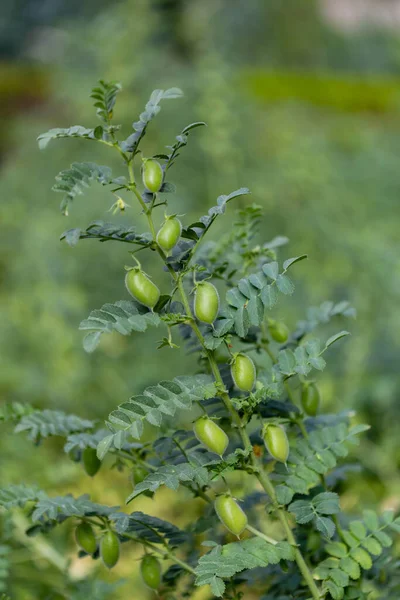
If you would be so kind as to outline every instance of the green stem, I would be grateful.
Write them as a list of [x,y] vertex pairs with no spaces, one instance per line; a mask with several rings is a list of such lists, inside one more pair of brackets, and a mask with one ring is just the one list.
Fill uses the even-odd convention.
[[278,504],[274,487],[264,470],[259,470],[257,477],[263,488],[267,492],[271,499],[278,517],[281,523],[288,541],[294,548],[296,562],[311,592],[313,599],[320,600],[322,596],[318,588],[315,583],[309,568],[304,559],[291,529],[285,512]]
[[185,570],[193,575],[197,575],[196,574],[195,570],[187,563],[180,559],[172,552],[168,549],[164,550],[149,542],[127,533],[123,533],[123,537],[127,538],[131,540],[139,543],[147,547],[164,558],[168,558],[169,559],[180,566]]
[[309,436],[305,426],[302,420],[303,419],[296,419],[296,423],[300,429],[303,436],[306,440]]
[[129,176],[130,186],[131,190],[136,197],[147,219],[151,233],[154,247],[162,259],[166,266],[170,274],[175,281],[179,278],[171,266],[167,261],[167,257],[161,247],[157,244],[156,237],[156,232],[152,216],[152,207],[148,209],[141,195],[136,186],[134,174],[133,166],[131,161],[127,161]]
[[54,548],[50,544],[42,534],[32,537],[28,537],[25,533],[30,524],[27,518],[20,512],[16,512],[13,516],[14,532],[14,536],[18,541],[31,550],[33,556],[44,558],[61,572],[65,573],[68,566],[68,560],[63,556]]
[[268,476],[265,472],[262,465],[252,451],[251,441],[239,415],[233,406],[230,398],[225,389],[213,352],[207,349],[204,343],[204,339],[193,317],[181,277],[178,278],[178,287],[186,312],[191,319],[191,325],[194,332],[198,338],[208,358],[210,366],[216,382],[217,386],[220,390],[219,394],[226,408],[231,416],[233,423],[238,429],[244,448],[250,450],[250,460],[260,483],[271,499],[288,541],[294,547],[295,559],[297,564],[308,586],[314,600],[321,600],[321,595],[309,569],[298,546],[289,524],[285,511],[279,507],[276,497],[275,490]]
[[250,532],[271,544],[275,545],[279,542],[278,541],[268,536],[262,532],[253,527],[247,524],[246,529]]
[[[176,274],[166,261],[166,256],[156,242],[155,230],[151,215],[148,211],[142,198],[135,185],[132,164],[128,162],[132,191],[136,196],[147,217],[155,245],[157,250],[177,284],[178,289],[186,312],[190,320],[190,326],[198,339],[207,357],[222,400],[231,417],[232,422],[238,430],[245,449],[250,451],[250,460],[260,484],[271,498],[288,541],[294,548],[296,562],[308,586],[314,600],[320,600],[322,597],[314,581],[311,573],[296,542],[285,513],[278,505],[274,488],[257,457],[253,453],[250,439],[239,415],[235,409],[226,390],[213,352],[206,348],[203,336],[193,316],[187,295],[183,285],[182,276]],[[189,572],[196,574],[192,568],[172,555],[168,557]]]

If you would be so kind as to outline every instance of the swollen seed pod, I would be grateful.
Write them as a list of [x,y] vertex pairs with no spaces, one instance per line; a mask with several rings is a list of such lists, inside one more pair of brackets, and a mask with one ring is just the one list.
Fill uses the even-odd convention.
[[213,284],[207,281],[204,281],[197,284],[196,288],[194,306],[195,315],[198,320],[211,325],[215,320],[218,314],[219,308],[219,295],[217,290]]
[[159,587],[161,582],[161,565],[157,558],[151,555],[145,555],[142,559],[140,569],[142,578],[146,586],[156,591]]
[[301,403],[304,411],[307,415],[315,417],[318,411],[320,403],[320,393],[318,387],[313,383],[304,383],[302,388],[301,399]]
[[251,358],[244,354],[238,353],[234,358],[231,367],[231,372],[232,378],[237,388],[246,392],[250,392],[254,387],[256,379],[256,371],[255,366]]
[[158,245],[164,250],[168,252],[176,245],[180,237],[182,229],[182,225],[179,219],[175,217],[167,217],[166,220],[158,232],[156,238]]
[[101,461],[97,458],[96,449],[88,447],[83,451],[82,456],[82,462],[86,473],[92,478],[99,470],[101,465]]
[[75,538],[78,545],[83,550],[88,554],[91,555],[96,551],[97,545],[95,535],[93,529],[89,523],[83,522],[76,527],[75,533]]
[[120,552],[120,543],[117,535],[112,531],[107,531],[104,535],[101,540],[100,547],[100,554],[103,561],[106,567],[110,569],[116,565],[118,561]]
[[143,183],[147,190],[153,193],[158,192],[162,186],[164,175],[163,170],[161,166],[156,160],[152,159],[145,159],[143,163],[142,172],[142,177]]
[[160,297],[160,291],[158,288],[139,267],[134,267],[128,271],[125,277],[125,284],[128,291],[132,296],[136,300],[143,305],[151,309],[156,305]]
[[268,451],[274,459],[286,464],[289,453],[289,442],[284,428],[280,425],[272,424],[268,424],[265,428],[263,434],[264,443]]
[[289,329],[284,323],[276,321],[271,321],[268,328],[271,336],[273,340],[279,343],[283,343],[287,341],[289,336]]
[[244,512],[237,502],[231,496],[226,494],[217,497],[214,506],[219,519],[228,530],[235,535],[239,536],[243,532],[246,527],[248,522],[246,514]]
[[194,425],[194,432],[198,440],[207,448],[211,451],[221,456],[223,455],[229,443],[229,439],[225,432],[211,419],[206,416],[197,419]]

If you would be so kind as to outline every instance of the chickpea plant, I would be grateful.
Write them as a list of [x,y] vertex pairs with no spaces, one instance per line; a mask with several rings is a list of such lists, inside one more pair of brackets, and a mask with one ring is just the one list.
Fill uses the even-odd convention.
[[[95,309],[79,327],[85,331],[84,349],[92,353],[106,333],[143,335],[150,326],[167,329],[160,346],[174,347],[178,336],[199,358],[197,372],[157,383],[118,405],[106,418],[106,428],[73,415],[10,404],[2,413],[2,420],[15,421],[15,431],[23,433],[36,443],[52,435],[64,436],[66,457],[81,463],[89,476],[96,476],[109,455],[129,474],[134,488],[125,502],[132,506],[143,493],[151,497],[164,485],[203,507],[201,517],[186,528],[137,511],[129,512],[92,502],[87,495],[50,497],[43,491],[23,484],[0,489],[0,503],[6,510],[26,506],[32,523],[28,533],[50,533],[68,520],[74,524],[77,550],[81,556],[90,555],[112,570],[121,556],[129,556],[131,545],[144,547],[140,570],[145,585],[163,598],[191,598],[199,586],[208,586],[207,596],[234,599],[253,597],[268,600],[398,598],[399,580],[395,575],[389,532],[400,532],[400,520],[389,511],[379,515],[369,509],[355,519],[341,511],[337,482],[346,476],[346,463],[339,465],[368,426],[352,422],[353,413],[322,414],[323,404],[317,382],[329,347],[349,334],[343,330],[321,343],[313,334],[318,325],[355,315],[347,302],[326,302],[314,309],[291,331],[273,312],[281,297],[295,291],[290,274],[306,256],[302,255],[279,263],[276,252],[287,240],[281,237],[254,245],[261,208],[249,202],[238,213],[234,228],[217,242],[211,242],[209,231],[236,198],[250,194],[245,187],[219,197],[216,205],[192,224],[175,212],[170,171],[194,130],[206,124],[198,121],[185,127],[166,152],[151,155],[142,145],[148,126],[160,110],[161,101],[181,97],[180,89],[155,90],[128,137],[123,139],[120,126],[114,124],[113,112],[120,85],[101,81],[92,93],[100,124],[93,128],[52,129],[38,137],[40,149],[55,139],[73,137],[104,145],[119,155],[126,175],[114,177],[109,167],[77,162],[57,176],[54,190],[63,194],[61,209],[67,215],[73,199],[93,181],[109,187],[112,192],[130,194],[134,227],[96,221],[84,229],[69,229],[60,237],[73,247],[84,238],[126,244],[126,266],[121,265],[121,296],[125,285],[130,297]],[[170,288],[161,292],[156,275],[151,279],[141,266],[138,252],[157,252],[160,267],[169,274]],[[153,426],[152,442],[142,440],[145,422]],[[125,210],[127,204],[118,196],[113,210]],[[139,231],[140,214],[150,231]]]

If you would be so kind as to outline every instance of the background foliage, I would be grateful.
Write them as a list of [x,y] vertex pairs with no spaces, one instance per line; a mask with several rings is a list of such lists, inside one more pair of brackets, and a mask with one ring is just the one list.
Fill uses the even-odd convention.
[[[164,106],[162,138],[155,129],[149,133],[148,147],[163,152],[188,121],[206,120],[209,127],[190,138],[190,149],[172,171],[170,179],[177,185],[176,212],[193,217],[213,206],[218,195],[248,184],[256,203],[264,206],[263,239],[271,239],[277,234],[290,237],[289,255],[309,254],[308,269],[298,266],[297,303],[289,299],[281,312],[291,315],[290,327],[306,316],[298,307],[346,299],[357,309],[358,318],[348,326],[353,336],[330,352],[335,364],[319,378],[325,403],[340,410],[352,405],[373,428],[365,435],[359,458],[365,473],[342,486],[347,509],[381,503],[395,508],[400,489],[398,431],[400,290],[399,281],[399,115],[398,74],[400,67],[399,38],[394,33],[369,26],[345,34],[323,18],[318,2],[241,0],[167,1],[134,0],[117,3],[68,3],[68,9],[55,12],[51,1],[5,2],[2,40],[4,56],[0,71],[2,201],[0,207],[0,305],[1,401],[15,401],[102,419],[123,400],[156,381],[184,374],[195,359],[181,350],[153,350],[157,331],[139,339],[105,335],[99,352],[84,357],[78,325],[94,307],[120,299],[124,293],[121,274],[126,249],[115,247],[107,255],[101,247],[81,241],[73,250],[57,238],[66,228],[84,226],[104,210],[104,220],[131,226],[135,214],[132,210],[119,217],[106,212],[116,200],[98,185],[74,200],[73,217],[65,218],[57,210],[57,196],[49,190],[54,175],[74,160],[79,141],[60,142],[45,154],[37,152],[35,138],[42,131],[77,121],[96,126],[86,98],[99,76],[125,82],[125,91],[118,104],[118,120],[127,124],[140,110],[153,87],[167,88],[176,85],[186,91],[177,111]],[[33,454],[30,443],[5,428],[0,444],[4,459],[0,464],[2,482],[38,484],[51,494],[90,491],[93,499],[106,487],[104,502],[117,505],[129,494],[125,480],[115,469],[113,479],[89,481],[77,465],[65,460],[57,437]],[[12,548],[11,578],[13,598],[28,599],[46,595],[48,582],[58,574],[45,557],[54,550],[43,539],[22,537],[24,523],[4,521],[0,561],[6,558],[11,528],[20,532],[20,546]],[[88,560],[76,561],[68,528],[56,532],[59,547],[71,552],[71,576],[88,596],[79,580],[92,566]],[[169,491],[162,491],[150,512],[186,523],[195,517],[168,506]],[[80,160],[102,164],[101,149],[79,144]],[[128,598],[134,570],[130,559],[117,568],[131,582],[114,593]],[[228,231],[234,219],[233,209],[219,226],[221,235]],[[118,160],[112,166],[115,177],[123,171]],[[100,569],[99,576],[108,584],[113,578]],[[29,543],[34,546],[37,558],[31,563]],[[91,593],[108,595],[107,587]],[[151,262],[143,266],[151,273]]]

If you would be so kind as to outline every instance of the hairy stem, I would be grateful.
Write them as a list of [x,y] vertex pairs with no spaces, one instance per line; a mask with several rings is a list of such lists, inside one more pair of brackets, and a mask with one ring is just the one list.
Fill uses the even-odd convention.
[[168,558],[169,559],[180,566],[186,571],[192,574],[192,575],[196,575],[195,570],[187,563],[177,557],[172,551],[168,549],[164,549],[160,548],[152,543],[127,533],[123,533],[123,537],[127,538],[143,545],[150,549],[164,558]]
[[13,515],[14,537],[31,551],[31,556],[34,556],[45,559],[60,571],[64,573],[67,571],[68,564],[68,560],[57,551],[46,539],[42,534],[32,537],[28,537],[25,533],[30,524],[28,520],[22,512],[18,512]]
[[[163,251],[156,242],[156,236],[152,217],[136,187],[134,179],[132,163],[128,163],[131,186],[132,190],[146,214],[156,248],[171,274],[176,282],[186,313],[190,320],[190,324],[206,355],[217,386],[219,390],[219,394],[231,418],[233,425],[237,428],[245,449],[249,451],[250,460],[260,484],[270,497],[289,543],[294,547],[295,559],[311,593],[313,600],[321,600],[322,596],[305,561],[290,527],[286,513],[278,504],[274,487],[265,471],[261,463],[252,451],[252,445],[244,423],[235,409],[225,388],[213,351],[206,348],[203,336],[194,318],[186,292],[183,285],[182,276],[176,274],[166,261],[166,257]],[[184,562],[181,566],[186,570],[195,574],[194,570]],[[170,556],[178,565],[176,557]]]
[[294,548],[296,562],[311,592],[313,599],[319,600],[323,597],[315,583],[309,568],[298,546],[295,538],[289,524],[285,511],[281,508],[279,506],[277,501],[274,487],[268,476],[263,469],[260,469],[256,476],[264,489],[269,495],[273,503],[277,515],[281,523],[288,541]]
[[315,583],[311,573],[298,546],[289,524],[285,511],[279,507],[276,497],[274,486],[265,472],[261,463],[254,454],[252,450],[251,442],[245,427],[239,415],[233,406],[230,398],[225,389],[214,354],[214,353],[206,348],[204,343],[204,339],[193,317],[186,293],[184,289],[181,276],[178,280],[178,288],[187,314],[191,317],[192,321],[191,325],[194,332],[198,338],[208,358],[210,366],[216,382],[220,390],[220,396],[223,401],[226,408],[231,416],[233,424],[237,427],[243,444],[245,448],[250,450],[250,460],[260,483],[271,499],[288,541],[294,548],[296,562],[308,586],[314,600],[320,600],[322,596]]
[[275,545],[279,542],[255,528],[250,525],[247,525],[246,528],[250,532],[271,544]]
[[[258,480],[273,502],[276,512],[285,532],[286,537],[289,542],[294,548],[296,562],[309,588],[314,600],[320,600],[321,595],[315,583],[309,568],[306,563],[296,541],[289,524],[285,511],[279,507],[276,498],[275,490],[268,476],[264,471],[263,467],[251,450],[250,459],[257,475]],[[204,339],[194,319],[191,325],[193,330],[203,347],[209,360],[210,366],[217,384],[220,389],[220,396],[224,403],[232,419],[233,424],[237,427],[245,449],[252,449],[251,441],[239,415],[233,406],[229,396],[225,389],[213,352],[204,347]],[[188,315],[193,319],[189,303],[183,286],[182,279],[178,278],[178,288],[185,308]]]

